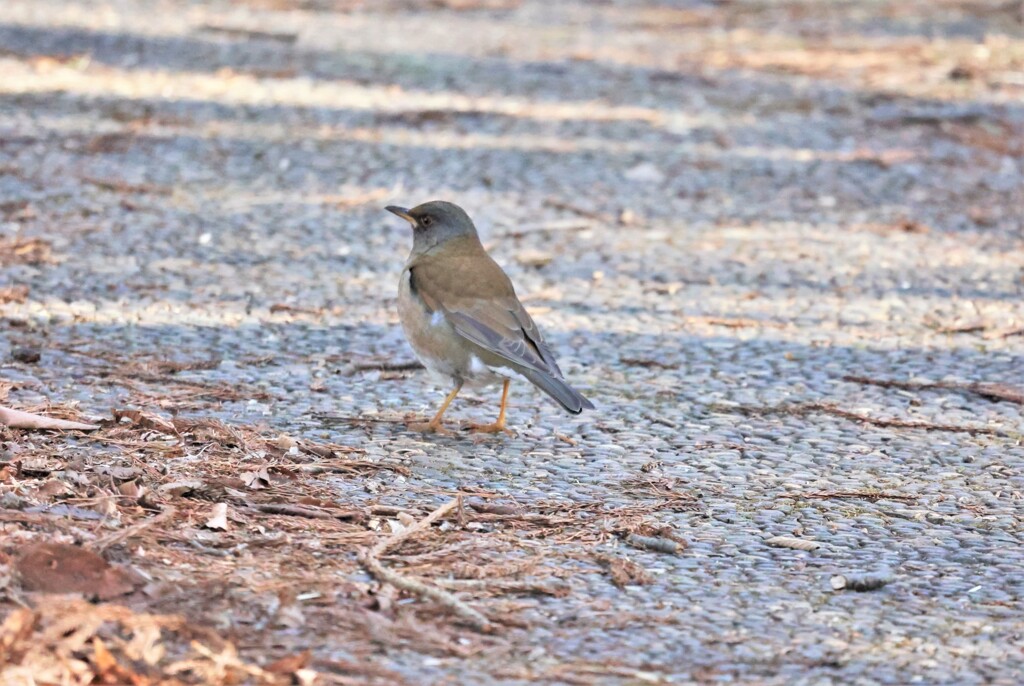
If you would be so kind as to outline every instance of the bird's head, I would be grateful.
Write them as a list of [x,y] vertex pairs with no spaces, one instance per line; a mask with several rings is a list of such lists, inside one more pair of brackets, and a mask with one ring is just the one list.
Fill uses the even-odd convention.
[[455,204],[443,201],[430,201],[409,209],[390,205],[386,209],[409,222],[413,230],[414,240],[413,253],[423,253],[454,238],[469,236],[477,238],[477,231],[472,221],[465,211]]

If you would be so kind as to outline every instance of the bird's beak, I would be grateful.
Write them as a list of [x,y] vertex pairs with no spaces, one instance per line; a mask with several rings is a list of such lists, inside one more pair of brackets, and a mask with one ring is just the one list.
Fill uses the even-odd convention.
[[388,206],[384,209],[404,219],[414,226],[417,224],[417,220],[409,214],[409,210],[405,208],[397,206]]

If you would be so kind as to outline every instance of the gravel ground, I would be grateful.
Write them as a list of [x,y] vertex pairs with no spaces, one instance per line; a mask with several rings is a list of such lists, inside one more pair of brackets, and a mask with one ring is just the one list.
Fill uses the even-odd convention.
[[[382,502],[430,510],[460,488],[514,499],[525,507],[553,499],[620,509],[650,502],[637,480],[699,499],[699,506],[653,512],[689,544],[677,556],[625,547],[618,538],[556,544],[574,592],[563,598],[521,598],[516,623],[462,656],[434,656],[413,644],[383,646],[367,658],[415,683],[1021,684],[1024,680],[1023,420],[1011,391],[1024,385],[1024,31],[1015,2],[627,2],[417,3],[243,2],[5,0],[0,27],[0,229],[3,237],[48,240],[53,259],[5,263],[2,286],[28,285],[28,299],[5,303],[4,374],[13,406],[75,402],[89,416],[129,404],[364,448],[368,459],[400,461],[410,474],[319,480],[337,502]],[[599,409],[570,418],[532,389],[513,385],[510,419],[516,438],[423,437],[407,432],[399,419],[432,412],[441,396],[422,372],[381,371],[373,365],[412,360],[394,311],[397,278],[410,243],[407,226],[381,207],[448,198],[466,208],[555,348],[567,376]],[[173,396],[144,403],[124,385],[100,382],[95,365],[109,357],[223,360],[215,369],[185,372],[186,378],[264,392],[215,402]],[[650,582],[615,587],[604,570],[579,558],[604,551],[638,563]],[[489,420],[497,410],[497,390],[456,401],[449,420]],[[327,626],[297,636],[322,657],[347,654]],[[831,577],[881,574],[889,583],[871,592],[834,591]],[[767,545],[775,535],[815,540],[813,552]],[[948,383],[895,389],[849,378]],[[15,361],[14,348],[41,349],[40,362]],[[995,396],[955,385],[1004,382]],[[149,575],[171,575],[150,559]]]

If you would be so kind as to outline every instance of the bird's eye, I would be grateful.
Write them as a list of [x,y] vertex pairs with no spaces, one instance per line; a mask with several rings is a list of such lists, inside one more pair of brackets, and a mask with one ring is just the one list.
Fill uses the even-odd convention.
[[425,215],[420,219],[421,223],[424,227],[428,227],[432,225],[434,221],[433,217],[429,215]]

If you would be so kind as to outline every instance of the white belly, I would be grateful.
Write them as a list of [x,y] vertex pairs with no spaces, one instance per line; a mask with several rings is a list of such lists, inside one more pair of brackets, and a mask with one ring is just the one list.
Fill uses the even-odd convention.
[[513,370],[502,367],[489,367],[473,354],[466,341],[452,327],[441,312],[428,313],[421,301],[413,294],[409,285],[409,272],[404,270],[400,281],[398,307],[400,320],[405,334],[417,358],[441,385],[452,385],[460,382],[469,387],[481,387],[501,382],[506,378],[523,378]]

